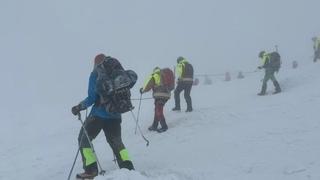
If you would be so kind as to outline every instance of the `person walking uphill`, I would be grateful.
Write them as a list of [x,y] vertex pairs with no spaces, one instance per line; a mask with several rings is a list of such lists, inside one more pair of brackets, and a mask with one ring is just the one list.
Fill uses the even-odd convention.
[[107,140],[117,160],[119,168],[126,168],[130,170],[134,170],[133,164],[129,157],[129,154],[122,141],[121,134],[121,121],[122,121],[120,113],[113,113],[107,112],[105,107],[101,105],[99,96],[96,90],[96,84],[98,76],[97,67],[102,65],[107,66],[111,69],[123,69],[119,61],[114,58],[107,56],[100,54],[95,57],[94,62],[94,68],[90,75],[89,82],[88,93],[88,97],[86,98],[76,106],[72,107],[72,113],[77,116],[80,112],[80,111],[84,110],[93,105],[90,113],[88,117],[84,123],[84,129],[86,130],[90,139],[89,141],[83,129],[81,129],[79,135],[78,140],[83,163],[84,173],[77,174],[77,178],[82,179],[89,178],[93,178],[98,175],[98,170],[96,157],[90,145],[90,141],[96,138],[100,131],[103,130]]
[[193,66],[183,57],[178,57],[177,60],[177,66],[176,71],[177,69],[178,79],[177,86],[174,92],[175,106],[172,110],[175,111],[179,111],[181,110],[180,101],[180,94],[183,90],[184,92],[184,97],[186,101],[187,105],[187,107],[186,112],[190,112],[193,111],[192,104],[192,100],[190,95],[192,86],[193,84]]
[[[168,68],[160,69],[159,67],[155,67],[152,74],[151,74],[145,82],[144,86],[140,89],[140,93],[142,94],[151,90],[152,88],[153,92],[153,98],[155,99],[154,103],[155,107],[154,114],[154,119],[152,124],[148,129],[151,131],[163,132],[167,130],[168,128],[164,115],[163,110],[164,106],[169,99],[170,99],[171,93],[171,92],[174,88],[174,76],[172,71]],[[161,128],[159,129],[158,130],[158,125],[160,121]]]
[[319,60],[320,58],[320,37],[313,37],[312,40],[314,43],[313,47],[314,51],[314,57],[313,61],[316,62],[318,58]]
[[281,91],[280,85],[279,84],[275,77],[274,73],[279,71],[281,63],[280,57],[279,53],[275,52],[269,53],[264,52],[266,51],[261,51],[259,54],[259,58],[263,59],[262,60],[262,65],[257,67],[260,69],[265,69],[265,75],[263,81],[261,92],[257,94],[260,96],[266,95],[267,86],[267,82],[271,79],[275,87],[275,92],[272,94],[280,93]]

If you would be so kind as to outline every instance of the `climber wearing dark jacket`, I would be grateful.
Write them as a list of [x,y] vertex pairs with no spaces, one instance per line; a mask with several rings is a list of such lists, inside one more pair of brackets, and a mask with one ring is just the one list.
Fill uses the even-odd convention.
[[193,67],[186,59],[182,57],[178,57],[177,60],[177,65],[176,72],[177,70],[178,79],[177,86],[174,92],[175,106],[172,110],[175,111],[179,111],[181,110],[180,101],[180,94],[183,90],[184,92],[184,97],[186,101],[187,105],[187,107],[186,112],[190,112],[193,111],[192,104],[192,100],[190,95],[192,86],[193,84],[193,76],[194,72],[193,71]]
[[[279,71],[279,67],[275,66],[271,63],[273,57],[274,58],[270,52],[269,54],[264,51],[261,51],[259,54],[259,59],[260,57],[262,61],[262,65],[257,68],[261,69],[265,68],[265,75],[264,77],[261,92],[257,94],[261,96],[262,96],[266,94],[267,86],[267,82],[271,79],[275,87],[275,91],[274,94],[282,92],[279,84],[277,80],[276,79],[274,74]],[[275,53],[274,53],[272,54],[277,54]]]

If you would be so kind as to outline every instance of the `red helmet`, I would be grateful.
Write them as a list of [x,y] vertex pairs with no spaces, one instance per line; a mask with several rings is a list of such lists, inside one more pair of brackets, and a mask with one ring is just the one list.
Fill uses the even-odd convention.
[[96,55],[96,56],[94,60],[94,64],[95,66],[100,64],[105,60],[106,56],[105,55],[101,53],[101,54]]

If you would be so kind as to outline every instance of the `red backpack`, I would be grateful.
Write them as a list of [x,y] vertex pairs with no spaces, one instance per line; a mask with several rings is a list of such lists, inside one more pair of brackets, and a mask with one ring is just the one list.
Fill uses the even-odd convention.
[[175,87],[175,79],[173,71],[169,68],[165,68],[161,69],[161,84],[169,90],[169,92],[173,90]]

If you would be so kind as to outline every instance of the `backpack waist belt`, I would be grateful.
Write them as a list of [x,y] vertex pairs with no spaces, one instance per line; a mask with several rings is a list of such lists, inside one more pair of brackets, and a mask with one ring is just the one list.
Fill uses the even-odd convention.
[[153,97],[159,97],[170,98],[171,94],[170,93],[162,92],[155,92],[154,94],[153,92]]

